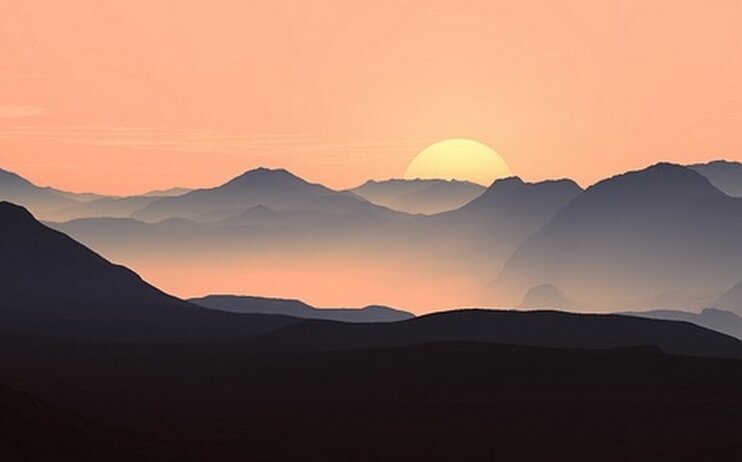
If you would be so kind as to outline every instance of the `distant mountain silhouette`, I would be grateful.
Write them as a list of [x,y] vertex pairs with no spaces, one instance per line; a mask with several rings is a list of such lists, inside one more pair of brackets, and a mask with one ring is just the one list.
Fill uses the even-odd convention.
[[176,187],[171,188],[158,190],[153,190],[143,194],[143,196],[152,197],[175,197],[180,196],[192,191],[192,189],[186,188]]
[[707,163],[690,165],[689,167],[706,177],[713,185],[723,192],[734,197],[742,197],[742,163],[722,160],[718,160]]
[[552,308],[557,309],[574,308],[576,304],[566,295],[553,284],[541,284],[541,285],[531,288],[526,294],[520,304],[520,308]]
[[258,297],[219,295],[213,295],[205,297],[190,299],[189,302],[207,308],[237,313],[277,314],[307,319],[321,319],[345,322],[393,322],[413,318],[414,314],[382,306],[370,306],[356,309],[340,308],[329,309],[327,308],[319,309],[297,300],[292,300]]
[[691,169],[671,164],[659,164],[643,170],[624,174],[600,182],[588,189],[563,209],[545,226],[525,242],[514,254],[490,289],[493,299],[501,303],[508,300],[516,302],[532,287],[550,282],[591,309],[615,310],[667,306],[695,308],[738,281],[742,270],[742,199],[731,198],[717,189],[704,177]]
[[238,215],[255,206],[261,205],[277,211],[292,210],[323,210],[328,211],[347,210],[353,207],[360,208],[369,205],[366,201],[351,194],[335,191],[318,184],[312,184],[282,169],[273,170],[264,168],[259,168],[245,173],[218,187],[191,191],[181,196],[162,198],[132,214],[133,218],[148,222],[155,222],[170,218],[183,218],[203,222],[214,222]]
[[731,312],[712,308],[708,308],[699,313],[674,310],[656,310],[641,312],[627,312],[623,314],[655,319],[674,320],[690,322],[699,326],[735,337],[742,340],[742,317]]
[[485,188],[477,184],[464,181],[449,180],[429,180],[417,179],[413,180],[395,179],[381,181],[371,180],[349,191],[375,204],[387,207],[394,210],[410,213],[433,214],[455,209],[464,205],[483,193]]
[[[301,265],[320,255],[325,266],[340,268],[352,261],[360,265],[383,261],[401,285],[429,284],[434,292],[438,284],[430,275],[448,281],[454,274],[469,287],[454,301],[451,295],[434,308],[442,308],[456,304],[476,305],[483,302],[480,296],[481,289],[529,235],[533,234],[582,191],[574,182],[564,180],[530,184],[515,178],[497,181],[481,196],[459,209],[435,215],[411,215],[372,204],[350,194],[315,188],[285,172],[256,171],[246,174],[249,185],[254,174],[263,179],[264,186],[246,186],[238,180],[232,199],[218,199],[224,192],[219,189],[192,193],[162,201],[186,201],[184,207],[191,211],[191,196],[209,196],[198,204],[199,220],[209,217],[209,223],[198,223],[190,219],[170,220],[149,224],[127,220],[93,219],[49,224],[99,251],[136,267],[142,258],[167,265],[182,261],[183,255],[208,261],[213,255],[227,255],[247,266],[264,264],[256,260],[268,254]],[[294,208],[275,209],[262,202],[271,202],[271,197],[282,197],[284,183],[269,181],[274,175],[285,180]],[[378,289],[372,283],[364,283],[364,292],[356,292],[361,300],[376,301]],[[191,266],[194,278],[201,272],[206,279],[210,270],[206,265]],[[341,281],[347,276],[341,268],[337,274],[326,273],[328,280]],[[408,298],[401,294],[400,299],[384,299],[383,303],[407,305]],[[287,286],[287,293],[304,296],[303,287]],[[311,187],[312,191],[296,193],[297,188]],[[170,210],[174,215],[194,215]],[[241,289],[228,287],[221,291],[237,291]],[[151,207],[164,203],[158,200]]]
[[67,335],[111,339],[157,339],[247,335],[251,333],[297,321],[277,316],[251,319],[200,308],[170,296],[149,285],[137,275],[126,268],[112,264],[65,235],[42,225],[24,208],[5,202],[0,202],[0,322],[2,328],[55,335]]
[[56,209],[72,206],[78,203],[74,198],[74,194],[58,191],[51,188],[39,187],[29,181],[14,173],[0,169],[0,201],[6,201],[21,204],[33,210],[37,213],[46,216]]
[[48,187],[40,187],[14,173],[0,169],[0,199],[26,207],[43,220],[64,221],[83,218],[102,217],[112,217],[123,218],[128,217],[134,212],[163,197],[181,194],[189,190],[179,189],[161,191],[159,195],[154,192],[145,195],[124,197],[108,196],[91,193],[75,193]]
[[468,262],[475,265],[475,272],[485,274],[486,270],[496,271],[529,236],[537,231],[544,225],[562,208],[580,194],[581,188],[571,180],[547,181],[536,183],[527,183],[516,177],[495,181],[484,193],[459,209],[421,218],[412,238],[426,245],[429,241],[419,236],[429,236],[435,247],[430,252],[444,250],[450,262]]
[[436,342],[486,342],[513,345],[524,345],[559,348],[588,348],[595,349],[637,346],[655,346],[669,353],[696,356],[723,357],[742,359],[742,343],[738,340],[690,323],[638,318],[632,316],[577,314],[553,311],[458,310],[431,314],[404,321],[385,324],[351,324],[309,320],[279,329],[261,338],[261,345],[284,349],[315,349],[324,350],[379,347],[394,347]]
[[54,210],[51,216],[57,221],[64,221],[76,219],[104,217],[109,218],[128,218],[135,212],[160,199],[160,196],[130,196],[128,197],[101,197],[88,201],[61,208]]
[[726,309],[734,312],[737,314],[742,316],[742,282],[739,282],[710,304],[711,307]]

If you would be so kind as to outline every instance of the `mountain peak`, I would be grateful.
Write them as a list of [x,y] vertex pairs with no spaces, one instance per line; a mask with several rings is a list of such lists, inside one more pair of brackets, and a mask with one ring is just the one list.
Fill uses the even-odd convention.
[[246,171],[232,180],[241,179],[270,178],[300,178],[283,168],[278,168],[274,169],[265,167],[260,167]]
[[527,191],[531,192],[551,190],[555,192],[557,191],[575,195],[581,192],[581,188],[574,181],[565,179],[561,180],[550,180],[532,183],[523,181],[522,179],[516,176],[496,180],[482,195],[474,200],[471,204],[478,203],[486,203],[495,200],[499,200],[508,195],[521,193]]
[[724,195],[723,193],[713,186],[706,177],[690,168],[683,166],[666,162],[661,162],[641,170],[624,173],[599,182],[587,189],[589,193],[606,193],[623,190],[634,195],[646,198],[648,194],[658,196],[691,197],[695,198]]

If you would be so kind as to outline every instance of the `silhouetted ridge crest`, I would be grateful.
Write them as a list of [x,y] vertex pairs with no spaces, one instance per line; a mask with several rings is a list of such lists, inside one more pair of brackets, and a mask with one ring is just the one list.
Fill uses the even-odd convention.
[[699,173],[689,168],[671,163],[659,163],[645,169],[615,176],[599,182],[587,189],[585,193],[594,194],[607,194],[619,192],[623,190],[631,191],[635,195],[640,195],[646,198],[648,193],[654,196],[670,196],[691,198],[724,196],[724,194],[712,185],[709,180]]
[[36,221],[30,212],[25,208],[7,201],[0,201],[0,221],[2,224],[2,228],[0,231],[9,229],[12,230],[13,228],[23,224],[28,224],[35,223]]
[[223,185],[225,187],[243,186],[252,185],[265,185],[282,184],[294,182],[300,184],[309,184],[308,182],[285,169],[271,169],[263,167],[259,167],[248,171],[234,178]]
[[[532,196],[543,194],[563,196],[569,198],[578,194],[583,190],[574,181],[565,179],[561,180],[550,180],[532,183],[526,182],[516,176],[496,180],[484,193],[469,203],[463,208],[488,207],[496,203],[513,201],[515,199],[525,201]],[[517,201],[512,204],[517,205]]]
[[32,183],[25,179],[19,175],[10,171],[0,168],[0,186],[5,185],[15,185],[32,186]]

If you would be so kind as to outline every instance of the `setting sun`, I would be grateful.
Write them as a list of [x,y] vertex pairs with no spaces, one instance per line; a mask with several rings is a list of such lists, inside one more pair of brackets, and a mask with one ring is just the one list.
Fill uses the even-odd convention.
[[511,176],[511,171],[501,156],[489,146],[474,140],[462,138],[452,138],[432,144],[419,153],[409,165],[405,174],[405,179],[431,179],[464,180],[488,186],[496,179]]

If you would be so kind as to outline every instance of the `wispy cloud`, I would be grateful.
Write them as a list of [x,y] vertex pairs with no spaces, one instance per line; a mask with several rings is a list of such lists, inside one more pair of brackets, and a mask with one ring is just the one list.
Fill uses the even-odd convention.
[[17,118],[38,116],[46,113],[47,109],[43,107],[34,105],[0,105],[0,118]]
[[327,143],[300,133],[227,133],[203,130],[118,126],[91,127],[80,126],[44,127],[21,126],[17,127],[0,127],[0,138],[29,139],[46,142],[111,147],[126,147],[134,149],[196,153],[236,153],[253,151],[279,151],[283,154],[312,155],[322,157],[339,157],[351,154],[361,154],[382,153],[389,155],[409,156],[409,151],[405,148],[420,145],[416,140],[402,141],[392,145],[386,143],[358,141],[346,143]]

